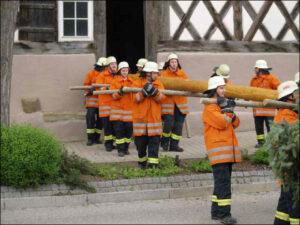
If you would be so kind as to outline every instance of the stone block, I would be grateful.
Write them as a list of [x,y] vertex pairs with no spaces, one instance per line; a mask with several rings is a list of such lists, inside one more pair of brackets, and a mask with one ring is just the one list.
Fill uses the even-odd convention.
[[143,184],[144,180],[143,182],[143,178],[138,178],[137,181],[138,184]]
[[173,176],[171,176],[167,178],[168,182],[173,183],[171,182],[175,182],[175,177]]
[[152,189],[157,189],[157,184],[155,183],[151,183],[153,184],[149,184],[148,188],[154,190]]
[[125,187],[123,186],[119,186],[115,188],[118,190],[116,191],[125,191]]
[[181,176],[175,176],[174,178],[175,182],[180,182],[184,181],[183,177]]
[[250,176],[257,176],[258,174],[258,172],[254,170],[255,171],[250,171],[248,172],[252,175]]
[[258,176],[264,176],[264,172],[261,170],[256,172],[258,173]]
[[144,179],[144,183],[148,184],[153,183],[153,178],[151,177],[147,177],[145,178]]
[[168,183],[164,184],[165,188],[172,188],[172,187],[171,183]]
[[180,187],[185,188],[183,187],[187,187],[187,183],[185,182],[181,182],[180,185]]
[[190,175],[186,175],[184,176],[183,177],[184,181],[191,181],[192,180],[192,176]]
[[39,99],[40,98],[21,98],[22,107],[24,112],[27,113],[31,113],[39,111],[41,111],[41,105]]
[[179,187],[179,183],[172,183],[171,186],[173,188],[178,188]]
[[163,183],[167,183],[168,182],[168,178],[166,177],[160,177],[160,182]]
[[120,186],[120,181],[118,180],[114,180],[113,179],[112,184],[114,187]]
[[100,181],[102,182],[98,182],[97,188],[98,187],[102,188],[105,187],[105,181]]
[[193,181],[194,187],[200,187],[201,185],[201,184],[200,180],[195,180],[197,181]]
[[89,182],[88,184],[92,187],[97,188],[98,186],[98,182]]
[[234,173],[233,171],[231,177],[234,178],[237,176],[237,172],[234,171]]
[[141,190],[145,190],[149,189],[149,184],[142,184],[140,185],[141,189]]
[[236,176],[239,177],[243,177],[243,172],[237,172]]
[[112,187],[112,181],[106,181],[105,183],[105,187],[109,187],[108,188]]
[[1,189],[1,193],[5,192],[9,192],[7,191],[9,190],[7,186],[1,186],[0,189]]
[[188,187],[194,187],[194,184],[192,180],[190,181],[188,181],[187,184]]
[[160,183],[160,178],[158,177],[153,177],[153,183],[157,183],[155,184]]
[[137,184],[137,179],[129,179],[129,183],[130,185],[134,185]]
[[248,177],[251,176],[249,172],[247,171],[243,171],[244,177]]
[[129,183],[128,179],[122,179],[124,180],[120,180],[120,184],[124,186],[127,186]]

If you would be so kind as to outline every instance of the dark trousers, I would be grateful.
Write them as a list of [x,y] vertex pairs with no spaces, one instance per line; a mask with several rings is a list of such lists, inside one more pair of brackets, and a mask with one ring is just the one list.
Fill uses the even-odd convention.
[[221,164],[216,164],[212,166],[213,171],[214,183],[214,189],[212,199],[211,215],[216,217],[223,218],[231,215],[231,181],[232,167],[232,163],[219,163]]
[[119,152],[126,152],[128,149],[133,131],[133,127],[132,122],[125,122],[118,120],[116,121],[112,121],[114,130],[116,135],[116,140],[117,148]]
[[182,114],[178,108],[177,105],[175,105],[174,110],[174,115],[171,115],[167,114],[163,115],[163,119],[164,123],[163,128],[163,137],[167,138],[170,137],[171,137],[171,139],[170,146],[175,147],[173,146],[177,146],[182,135],[182,131],[184,120],[186,116],[186,114]]
[[87,133],[88,139],[93,140],[99,140],[102,131],[103,123],[102,125],[102,120],[98,115],[98,108],[94,107],[87,107],[86,120],[87,129]]
[[135,136],[135,142],[136,148],[137,146],[139,161],[138,159],[139,164],[145,165],[147,162],[147,146],[148,148],[148,166],[150,167],[158,164],[159,145],[160,141],[160,135],[152,136],[143,135],[141,136]]
[[270,130],[270,125],[273,121],[274,117],[261,116],[258,116],[254,117],[256,133],[258,142],[261,143],[263,143],[265,141],[264,130],[264,123],[265,123],[267,128],[267,132],[271,131]]
[[292,200],[293,194],[292,190],[290,190],[286,192],[284,191],[282,186],[281,185],[281,190],[280,197],[278,202],[277,211],[275,215],[274,225],[275,224],[293,224],[297,219],[299,222],[300,211],[299,207],[299,203],[297,204],[295,208],[293,208],[293,202]]
[[110,148],[113,144],[114,138],[115,133],[113,127],[112,121],[109,120],[109,117],[102,117],[104,131],[104,135],[105,147],[109,146]]

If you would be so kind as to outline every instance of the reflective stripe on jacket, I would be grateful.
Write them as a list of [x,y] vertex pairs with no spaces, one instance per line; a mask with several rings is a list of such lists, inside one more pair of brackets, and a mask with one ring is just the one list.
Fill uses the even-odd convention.
[[[255,75],[252,79],[249,86],[254,87],[269,89],[276,90],[280,84],[280,82],[274,75],[270,74],[262,74],[264,75],[257,76]],[[269,116],[274,117],[276,113],[276,109],[260,108],[253,108],[253,115],[254,117],[259,116]]]
[[[157,93],[155,97],[147,96],[149,97],[144,97],[142,93],[138,92],[133,94],[133,131],[135,136],[147,135],[149,136],[162,135],[161,107],[160,105],[162,101],[166,96],[159,92]],[[143,88],[147,82],[146,78],[141,78],[136,80],[133,85],[134,87]],[[160,81],[156,80],[151,84],[155,87],[160,90],[164,89],[163,85]]]
[[[187,97],[185,96],[178,96],[172,95],[174,96],[166,96],[166,97],[161,106],[161,110],[162,114],[168,114],[173,115],[174,113],[174,105],[176,104],[182,114],[188,114],[189,112],[189,108],[187,102]],[[178,68],[176,72],[172,72],[168,67],[161,75],[161,77],[175,78],[182,79],[188,79],[188,78],[184,71],[183,71]]]
[[[101,72],[98,71],[94,69],[95,70],[92,70],[87,74],[83,85],[85,86],[89,86],[96,82],[96,79],[97,77]],[[85,107],[93,107],[98,108],[98,96],[94,95],[87,95],[85,98]],[[86,92],[90,92],[88,89]]]
[[238,148],[238,143],[234,129],[239,126],[240,121],[237,115],[234,122],[232,122],[232,118],[233,114],[231,113],[222,114],[220,107],[216,104],[206,104],[203,111],[204,135],[206,147],[210,163],[212,165],[220,163],[235,162],[242,162],[239,146]]
[[[133,93],[126,93],[125,92],[123,96],[120,96],[117,92],[112,94],[113,99],[114,99],[111,104],[110,113],[110,119],[111,121],[120,120],[126,122],[132,122],[132,113],[133,97]],[[118,89],[122,88],[121,87],[121,86],[126,87],[132,87],[133,83],[133,80],[129,75],[125,81],[121,76],[117,76],[112,83],[110,87],[111,90]]]
[[[110,114],[110,106],[113,99],[112,95],[98,95],[99,103],[99,117],[108,117]],[[108,70],[106,67],[105,70],[102,71],[96,79],[96,83],[99,84],[111,84],[115,78]],[[97,90],[107,90],[106,86],[102,88],[97,88]]]

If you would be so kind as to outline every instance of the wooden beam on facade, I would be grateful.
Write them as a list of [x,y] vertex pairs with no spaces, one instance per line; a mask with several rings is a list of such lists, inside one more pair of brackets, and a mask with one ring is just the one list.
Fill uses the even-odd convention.
[[107,38],[106,31],[107,33],[106,22],[106,1],[93,1],[94,7],[94,51],[96,58],[96,62],[100,56],[101,57],[106,56],[106,45],[107,41],[106,36]]
[[232,38],[228,30],[221,20],[220,16],[216,11],[211,2],[212,1],[207,0],[202,2],[204,3],[204,4],[208,10],[214,21],[214,22],[218,28],[219,28],[225,39],[226,40],[232,40]]
[[281,1],[275,1],[275,3],[279,9],[281,13],[284,17],[286,21],[286,23],[290,28],[294,35],[297,41],[298,40],[299,42],[299,31],[296,26],[294,22],[286,8]]
[[[246,1],[241,1],[241,2],[243,6],[246,10],[250,17],[251,17],[252,21],[254,21],[257,16],[257,14],[252,6],[249,2],[250,1],[244,0]],[[264,25],[262,22],[260,26],[259,27],[259,28],[263,35],[266,40],[271,40],[273,39],[271,34],[270,33]]]
[[[225,3],[220,11],[219,16],[220,14],[220,19],[223,20],[227,14],[231,6],[231,2],[230,1],[226,1],[226,3]],[[217,28],[214,22],[209,26],[209,27],[205,35],[204,34],[204,39],[207,40],[209,40],[216,30]]]
[[33,2],[26,2],[20,1],[20,8],[24,8],[37,9],[54,9],[56,6],[55,2],[51,4],[52,3],[45,3],[35,2],[37,3]]
[[206,40],[190,41],[179,41],[172,40],[168,41],[158,41],[157,51],[160,52],[184,51],[191,52],[282,52],[295,53],[299,53],[299,42],[295,41],[284,41],[286,42],[278,41],[257,42],[237,41],[211,41]]
[[[200,34],[198,32],[194,26],[189,20],[186,25],[186,27],[189,32],[195,41],[196,40],[200,40],[201,38]],[[178,1],[171,1],[170,4],[172,8],[181,21],[182,21],[182,20],[184,16],[185,15],[183,11],[177,2]]]
[[19,31],[22,31],[36,33],[46,33],[55,32],[55,28],[45,27],[37,27],[22,26],[18,27]]
[[[276,40],[282,40],[285,35],[287,32],[289,28],[289,27],[286,22],[285,24],[282,28],[278,34],[278,37],[277,35]],[[294,21],[299,13],[299,1],[298,1],[293,9],[291,13],[291,17],[293,21]]]
[[194,0],[191,4],[186,14],[184,14],[184,15],[181,22],[179,26],[175,32],[173,36],[173,40],[178,40],[183,31],[190,19],[193,13],[199,2]]
[[253,22],[253,23],[249,29],[244,39],[246,41],[252,41],[252,40],[263,20],[267,14],[273,2],[272,0],[268,1],[265,1],[258,14],[257,15],[257,16]]
[[233,12],[234,32],[235,39],[241,41],[243,38],[243,26],[242,28],[243,23],[242,16],[242,3],[239,1],[232,1],[233,8]]

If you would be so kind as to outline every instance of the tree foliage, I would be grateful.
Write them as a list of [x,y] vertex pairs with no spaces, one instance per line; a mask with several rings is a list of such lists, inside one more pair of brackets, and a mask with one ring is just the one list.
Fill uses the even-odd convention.
[[[284,191],[288,191],[290,188],[293,192],[293,198],[294,206],[299,200],[299,121],[291,124],[285,121],[272,125],[271,130],[266,139],[264,147],[270,151],[270,165],[276,177],[278,177],[283,185]],[[297,106],[299,106],[299,100],[298,102]]]

